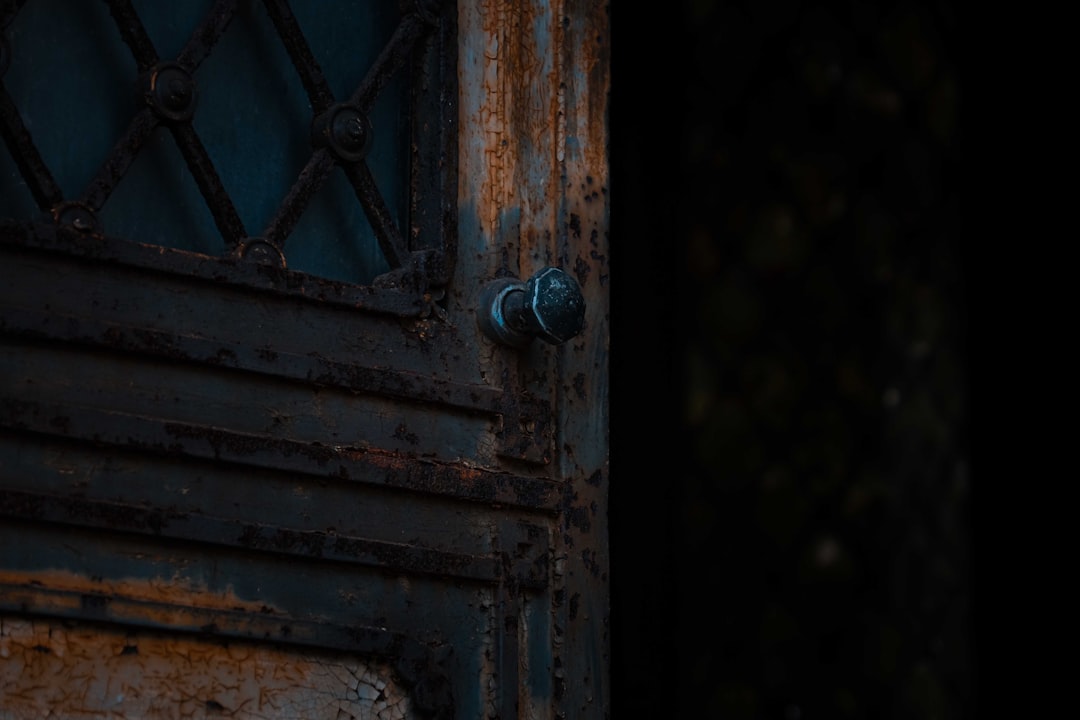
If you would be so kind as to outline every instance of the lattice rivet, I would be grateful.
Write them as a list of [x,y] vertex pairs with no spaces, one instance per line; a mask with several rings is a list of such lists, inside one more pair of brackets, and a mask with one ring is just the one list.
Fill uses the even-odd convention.
[[168,81],[168,85],[161,102],[171,110],[179,112],[185,111],[190,105],[193,95],[193,86],[191,82],[181,77],[171,77]]
[[161,64],[151,72],[149,79],[149,91],[146,95],[147,102],[161,116],[172,121],[181,121],[189,119],[194,114],[196,95],[196,87],[192,76],[186,69],[175,63]]
[[372,143],[372,129],[368,118],[351,105],[340,104],[332,107],[314,120],[312,127],[312,141],[314,145],[327,147],[340,158],[349,161],[358,161],[367,155]]
[[67,202],[57,205],[52,211],[54,219],[58,225],[73,228],[82,233],[89,234],[101,231],[101,225],[93,210],[84,204],[77,202]]
[[361,152],[365,144],[366,134],[362,118],[358,115],[342,112],[335,115],[332,133],[333,137],[336,142],[351,152]]
[[261,238],[248,238],[243,242],[238,250],[238,255],[243,261],[282,268],[287,267],[284,255],[278,247],[269,241]]

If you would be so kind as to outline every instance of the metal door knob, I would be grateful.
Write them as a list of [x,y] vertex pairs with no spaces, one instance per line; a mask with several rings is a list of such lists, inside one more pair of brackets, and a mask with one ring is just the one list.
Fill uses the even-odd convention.
[[525,282],[511,278],[499,278],[488,283],[481,292],[478,313],[478,322],[481,329],[489,338],[503,344],[519,347],[526,345],[535,337],[555,345],[563,343],[580,333],[584,323],[585,301],[579,285],[567,272],[555,267],[544,267]]

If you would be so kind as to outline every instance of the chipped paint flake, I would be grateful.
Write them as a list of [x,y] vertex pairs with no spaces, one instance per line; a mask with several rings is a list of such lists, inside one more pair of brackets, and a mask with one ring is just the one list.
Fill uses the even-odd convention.
[[0,616],[0,687],[4,692],[0,720],[18,720],[57,717],[79,720],[104,717],[177,718],[228,717],[255,720],[286,717],[399,720],[415,717],[408,694],[399,686],[388,667],[339,654],[292,651],[276,646],[230,641],[217,641],[179,634],[138,633],[12,616]]

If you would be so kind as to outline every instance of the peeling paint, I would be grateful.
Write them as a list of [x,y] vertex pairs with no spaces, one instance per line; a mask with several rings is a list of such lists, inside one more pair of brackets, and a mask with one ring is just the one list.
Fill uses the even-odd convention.
[[[181,567],[176,567],[173,576],[150,579],[89,577],[83,574],[61,569],[26,571],[12,571],[0,567],[0,586],[32,586],[96,597],[122,597],[149,603],[174,604],[180,601],[191,607],[213,610],[243,611],[265,615],[284,614],[282,610],[267,606],[264,601],[242,598],[236,595],[230,585],[222,592],[214,592],[205,586],[185,577]],[[167,622],[169,617],[161,617],[162,621]]]
[[[0,226],[0,262],[12,289],[0,306],[1,376],[8,380],[0,396],[1,470],[0,532],[9,538],[35,537],[32,550],[8,541],[1,573],[0,687],[30,704],[0,708],[0,719],[42,716],[43,701],[72,718],[159,714],[165,717],[403,717],[442,712],[438,717],[604,718],[608,713],[606,691],[607,519],[607,473],[607,5],[586,0],[458,0],[437,29],[457,54],[458,95],[447,82],[443,107],[456,123],[454,140],[436,149],[458,176],[438,215],[410,228],[410,243],[424,245],[458,234],[445,296],[408,286],[416,277],[395,276],[378,288],[363,288],[117,240]],[[475,288],[496,275],[526,277],[549,263],[575,274],[588,306],[584,332],[571,343],[511,351],[486,343],[475,326]],[[412,658],[421,656],[453,688],[446,695],[416,683]],[[329,644],[365,627],[394,632],[388,646]],[[394,658],[395,689],[371,657]],[[335,647],[345,654],[292,651],[303,643]],[[32,685],[56,672],[73,682]],[[409,709],[399,688],[415,693]]]
[[193,636],[116,629],[0,615],[0,686],[3,690],[2,720],[35,720],[42,717],[62,717],[70,719],[154,717],[159,718],[202,718],[219,716],[255,720],[287,717],[324,718],[371,718],[377,720],[402,720],[415,717],[409,695],[402,689],[388,666],[341,654],[295,651],[255,643],[217,641]]

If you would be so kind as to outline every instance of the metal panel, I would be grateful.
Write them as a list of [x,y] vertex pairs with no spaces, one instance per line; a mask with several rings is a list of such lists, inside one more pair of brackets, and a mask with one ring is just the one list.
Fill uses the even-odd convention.
[[[442,69],[454,72],[453,121],[419,115],[408,214],[409,262],[368,284],[159,243],[155,237],[123,237],[45,217],[0,219],[0,652],[6,687],[23,704],[0,704],[11,717],[32,717],[42,698],[55,698],[73,718],[105,701],[64,687],[36,692],[12,678],[27,672],[88,672],[80,654],[59,652],[72,637],[91,638],[118,670],[109,676],[128,684],[168,648],[221,668],[191,679],[192,712],[210,714],[246,707],[240,695],[223,695],[223,678],[259,665],[233,662],[239,652],[286,662],[298,678],[333,665],[355,679],[370,670],[399,689],[414,717],[603,717],[607,710],[607,222],[606,177],[607,17],[601,3],[460,2],[439,20],[439,36],[455,54]],[[497,347],[477,327],[478,291],[492,277],[526,277],[548,263],[573,272],[587,301],[585,330],[563,346]],[[356,682],[326,690],[334,703],[358,699]],[[453,150],[452,179],[423,165]],[[430,55],[416,77],[432,83]],[[132,704],[129,712],[170,712]]]
[[[361,660],[343,653],[312,649],[290,652],[272,645],[139,630],[123,632],[106,625],[77,625],[55,620],[31,620],[19,617],[0,617],[0,684],[4,689],[4,707],[0,709],[0,718],[52,716],[61,707],[66,718],[121,717],[184,717],[225,716],[237,718],[298,717],[405,719],[418,717],[408,686],[400,681],[392,665]],[[78,683],[60,684],[54,679],[66,675],[78,679]]]

